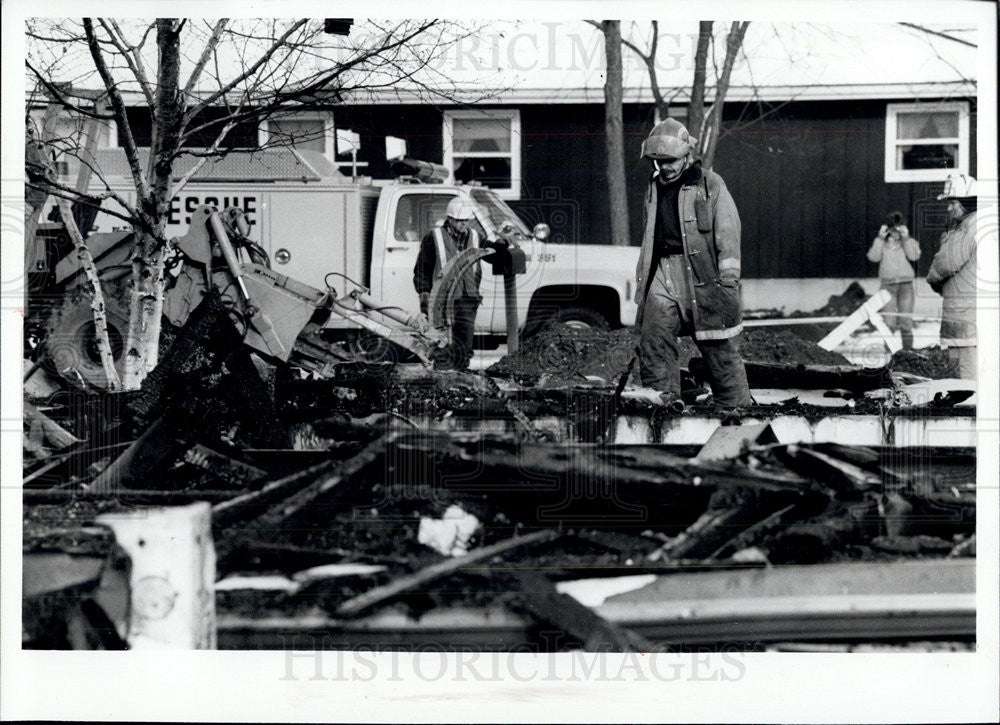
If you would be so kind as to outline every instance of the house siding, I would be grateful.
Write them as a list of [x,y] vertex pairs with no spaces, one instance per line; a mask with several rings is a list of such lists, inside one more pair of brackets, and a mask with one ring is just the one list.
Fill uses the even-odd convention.
[[[833,278],[874,276],[875,268],[864,256],[886,212],[902,210],[923,250],[918,272],[925,275],[945,227],[945,204],[935,201],[942,183],[885,183],[884,162],[886,100],[791,102],[774,107],[745,104],[727,104],[714,168],[723,176],[738,206],[743,224],[743,274],[750,278]],[[597,104],[521,105],[521,149],[522,181],[520,199],[509,203],[531,225],[542,220],[552,226],[553,240],[571,243],[607,243],[611,234],[604,173],[605,146],[603,105]],[[338,127],[352,129],[361,135],[360,161],[369,162],[365,173],[377,178],[388,178],[384,141],[387,135],[407,139],[409,155],[441,164],[443,155],[441,107],[421,106],[352,106],[335,112]],[[626,104],[623,109],[631,243],[638,244],[641,231],[643,198],[651,169],[639,157],[641,144],[653,122],[652,105]],[[976,106],[970,101],[970,172],[976,174]],[[749,125],[745,120],[766,111],[768,116]]]

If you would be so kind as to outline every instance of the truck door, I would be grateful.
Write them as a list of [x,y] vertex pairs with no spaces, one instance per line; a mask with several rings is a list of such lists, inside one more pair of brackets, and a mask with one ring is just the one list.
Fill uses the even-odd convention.
[[[382,286],[376,295],[388,304],[410,311],[419,311],[419,299],[413,284],[413,272],[422,238],[445,218],[446,205],[456,194],[452,190],[433,191],[421,188],[412,192],[408,191],[397,194],[392,200],[386,232],[384,260],[382,266]],[[477,315],[476,324],[477,331],[488,332],[492,314],[494,285],[486,265],[480,290],[484,300]],[[480,238],[484,239],[480,228]]]

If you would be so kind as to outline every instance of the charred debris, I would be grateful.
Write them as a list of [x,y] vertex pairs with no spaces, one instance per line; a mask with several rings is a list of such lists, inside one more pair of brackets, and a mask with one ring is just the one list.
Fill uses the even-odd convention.
[[[208,298],[170,338],[160,364],[136,393],[112,394],[61,384],[36,365],[25,380],[24,479],[25,556],[44,552],[83,553],[111,563],[101,576],[128,568],[95,517],[118,509],[210,502],[218,578],[278,576],[292,583],[280,591],[220,587],[215,597],[220,612],[243,616],[324,614],[346,621],[391,608],[417,618],[438,607],[501,605],[590,649],[641,650],[650,647],[642,635],[604,619],[554,587],[560,581],[583,578],[857,561],[885,562],[975,555],[975,454],[971,448],[921,448],[919,457],[889,445],[780,444],[765,419],[781,414],[818,418],[831,413],[795,397],[718,416],[701,375],[696,349],[685,349],[685,413],[673,414],[642,398],[621,394],[634,374],[632,334],[549,326],[483,372],[434,372],[417,365],[345,363],[328,380],[311,379],[286,367],[272,367],[247,351],[227,310]],[[755,329],[745,333],[742,348],[753,386],[819,391],[843,400],[843,413],[885,416],[890,408],[914,407],[904,394],[906,383],[952,374],[937,350],[900,353],[883,369],[857,367],[788,329]],[[616,444],[615,418],[636,415],[667,425],[671,416],[714,415],[723,421],[705,445]],[[61,621],[62,643],[119,648],[121,641],[73,641],[64,622],[101,616],[85,604],[68,618],[45,609],[43,596],[27,619],[33,646],[52,646],[50,621]],[[941,397],[918,406],[930,417],[951,409],[961,396]],[[329,565],[358,565],[333,577],[301,574]],[[91,579],[76,602],[90,601],[98,579]],[[563,422],[558,432],[540,423],[548,418]]]

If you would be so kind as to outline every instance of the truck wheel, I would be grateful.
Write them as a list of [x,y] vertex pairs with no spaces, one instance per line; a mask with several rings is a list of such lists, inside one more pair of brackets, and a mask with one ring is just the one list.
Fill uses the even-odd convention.
[[564,307],[553,314],[549,321],[560,322],[570,327],[578,329],[591,329],[605,331],[611,329],[608,321],[602,314],[591,308],[579,306]]
[[[103,389],[107,389],[108,381],[101,363],[96,340],[96,332],[91,305],[93,294],[83,285],[67,292],[61,305],[56,308],[47,322],[44,343],[44,359],[48,368],[71,383],[79,384],[81,377],[87,384]],[[123,373],[124,350],[128,327],[127,278],[104,285],[104,294],[109,341],[111,345],[114,362],[120,377]]]

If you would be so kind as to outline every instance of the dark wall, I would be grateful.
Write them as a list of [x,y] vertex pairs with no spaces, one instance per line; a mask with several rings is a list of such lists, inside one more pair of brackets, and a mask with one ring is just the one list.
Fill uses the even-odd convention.
[[[746,277],[871,277],[877,272],[864,256],[886,213],[899,209],[908,218],[911,234],[921,242],[920,274],[926,273],[945,226],[945,205],[935,199],[943,183],[888,183],[884,182],[885,101],[790,102],[779,107],[728,103],[715,164],[737,202],[743,224],[743,270]],[[543,221],[553,226],[553,240],[580,243],[608,243],[610,223],[604,174],[605,150],[603,106],[599,104],[521,106],[522,187],[520,200],[510,204],[529,225]],[[369,162],[368,173],[376,178],[388,178],[384,140],[389,135],[407,139],[409,155],[441,164],[443,155],[441,108],[432,106],[353,106],[335,112],[337,125],[361,134],[359,161]],[[650,105],[629,104],[624,107],[626,172],[629,195],[630,234],[634,244],[640,243],[643,199],[651,167],[639,158],[641,143],[652,126],[653,112]],[[972,175],[976,175],[975,103],[971,103]]]
[[[873,276],[877,270],[864,256],[886,213],[897,210],[907,217],[912,236],[920,241],[922,253],[918,271],[925,275],[945,227],[945,203],[935,201],[943,183],[886,183],[884,171],[885,125],[885,101],[787,103],[767,119],[751,124],[735,119],[740,112],[750,116],[743,107],[728,108],[724,125],[730,129],[720,140],[715,169],[724,177],[739,207],[743,224],[743,270],[748,277],[830,277]],[[972,171],[975,176],[975,105],[970,123]]]
[[[359,134],[361,147],[358,156],[358,162],[368,162],[366,174],[378,178],[389,178],[391,174],[386,160],[385,141],[387,136],[406,139],[407,143],[407,153],[412,157],[441,164],[443,156],[442,123],[441,109],[433,106],[346,106],[334,112],[335,122],[338,128],[351,130]],[[351,159],[340,155],[339,161]]]
[[[564,241],[580,243],[610,243],[610,214],[605,176],[606,159],[603,106],[598,104],[580,105],[552,105],[521,108],[522,144],[522,201],[510,204],[529,222],[544,221],[552,225],[554,237],[558,226],[545,214],[550,210],[563,209],[577,220],[575,231],[566,231]],[[642,215],[642,186],[649,177],[649,164],[640,160],[640,147],[653,121],[653,107],[628,104],[623,109],[626,183],[629,189],[630,237],[636,244],[641,233]],[[556,222],[564,217],[557,213]]]

